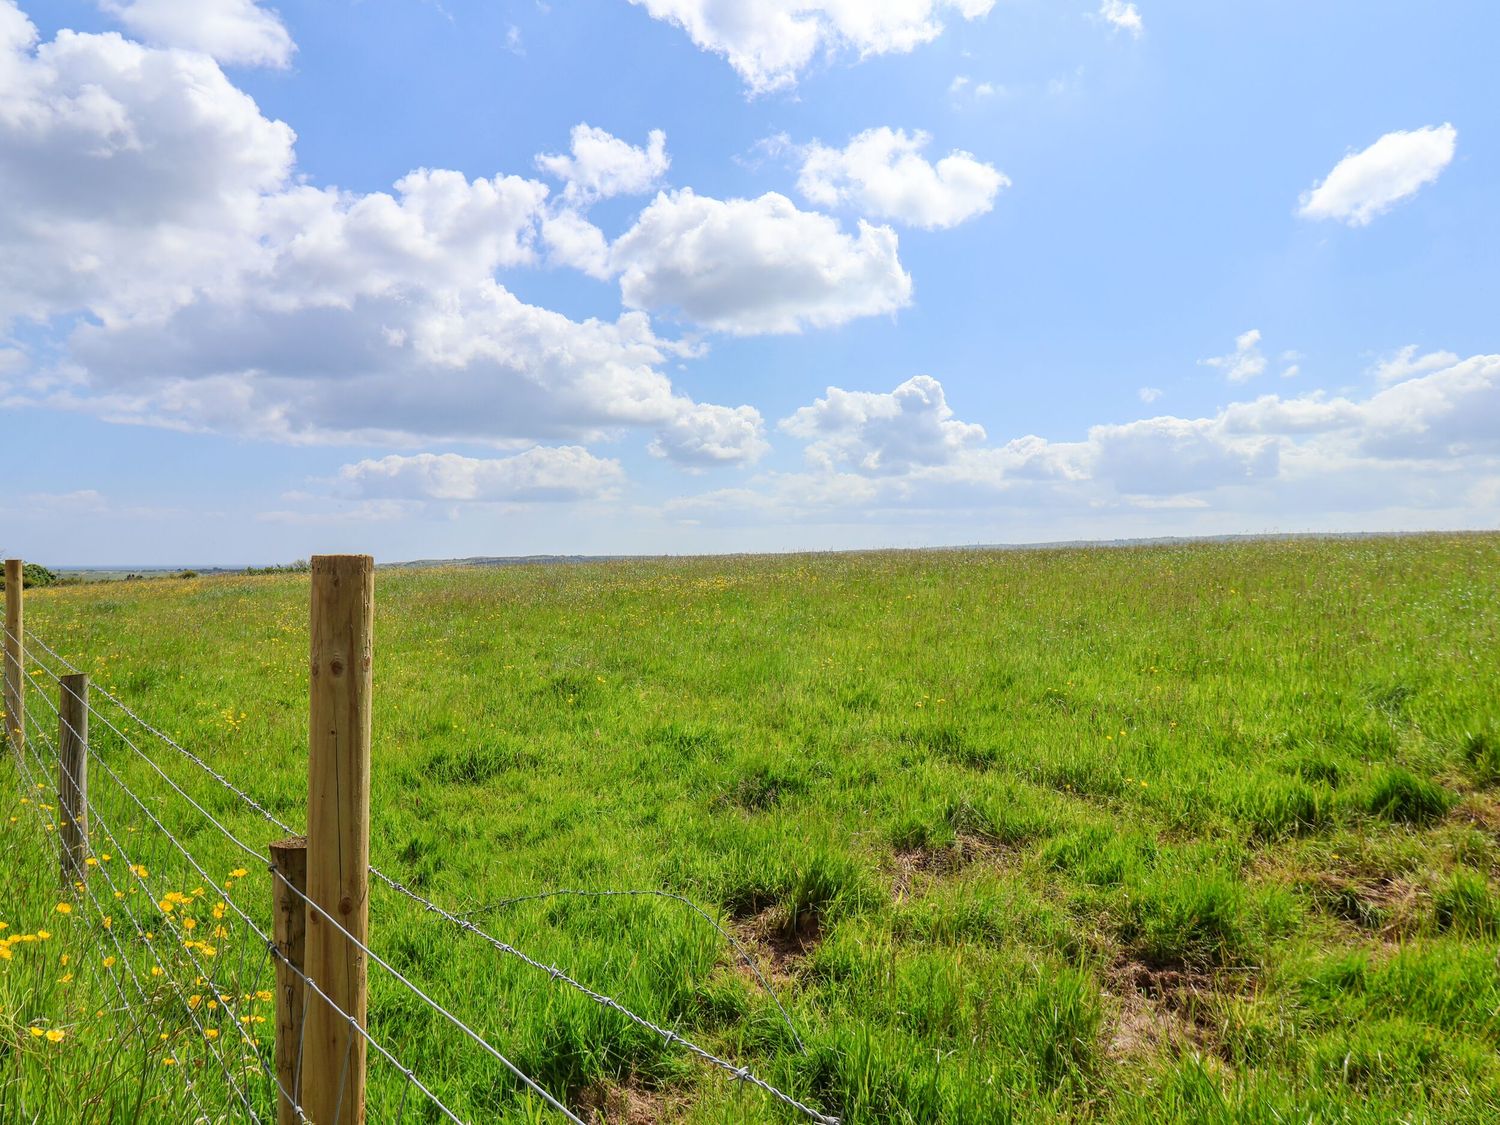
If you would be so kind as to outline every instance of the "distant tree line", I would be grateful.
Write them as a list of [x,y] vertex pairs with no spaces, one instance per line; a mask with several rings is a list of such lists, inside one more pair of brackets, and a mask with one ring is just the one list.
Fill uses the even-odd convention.
[[[37,563],[24,563],[23,568],[23,589],[49,586],[60,582],[59,576],[51,570]],[[5,588],[4,577],[0,574],[0,591]]]

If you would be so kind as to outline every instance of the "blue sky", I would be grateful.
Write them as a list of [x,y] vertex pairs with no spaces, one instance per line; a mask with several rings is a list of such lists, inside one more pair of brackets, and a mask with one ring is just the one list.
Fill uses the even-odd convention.
[[371,0],[257,5],[250,0],[0,1],[0,451],[0,550],[58,564],[243,563],[357,549],[387,560],[480,554],[690,552],[917,545],[1240,532],[1494,527],[1500,516],[1500,359],[1495,327],[1500,125],[1488,76],[1500,11],[1482,3],[1015,0]]

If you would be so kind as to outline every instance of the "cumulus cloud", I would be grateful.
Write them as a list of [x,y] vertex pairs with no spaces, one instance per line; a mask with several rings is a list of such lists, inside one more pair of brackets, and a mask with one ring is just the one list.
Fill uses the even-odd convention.
[[1126,31],[1138,39],[1144,32],[1144,25],[1142,17],[1136,4],[1125,0],[1102,0],[1097,16],[1116,29]]
[[277,13],[250,0],[99,0],[99,6],[135,35],[152,45],[182,48],[202,52],[223,63],[286,68],[296,47]]
[[537,447],[506,458],[474,458],[451,454],[394,455],[345,465],[338,475],[342,485],[359,497],[380,500],[423,500],[475,502],[541,502],[604,498],[613,495],[624,479],[624,472],[618,460],[600,458],[577,446]]
[[806,452],[810,464],[827,469],[846,467],[873,474],[902,473],[918,465],[947,464],[964,449],[985,441],[984,427],[955,419],[938,380],[922,374],[904,382],[889,393],[852,392],[829,386],[825,396],[779,423],[782,431],[808,441]]
[[1419,347],[1414,344],[1405,346],[1393,354],[1380,359],[1371,370],[1378,384],[1386,386],[1409,379],[1414,376],[1451,366],[1457,363],[1460,357],[1450,351],[1439,351],[1418,355]]
[[[661,337],[642,312],[582,321],[519,300],[500,276],[546,258],[603,278],[613,273],[603,235],[570,206],[554,209],[545,183],[516,176],[473,177],[443,169],[416,169],[382,193],[308,187],[296,175],[292,129],[266,118],[205,53],[145,46],[118,36],[63,32],[46,43],[10,0],[0,0],[0,330],[22,318],[36,324],[26,337],[46,361],[0,350],[0,402],[85,412],[115,421],[299,443],[365,441],[412,447],[458,440],[499,445],[612,438],[632,428],[655,436],[657,452],[695,466],[755,455],[754,441],[741,438],[737,455],[723,416],[678,394],[661,368],[695,348]],[[645,172],[605,158],[618,150],[576,132],[568,184],[590,198],[642,186],[665,157],[658,140],[644,149]]]
[[597,279],[604,280],[612,276],[608,242],[602,230],[577,211],[570,208],[564,208],[542,219],[541,234],[547,249],[548,261],[556,265],[571,267]]
[[8,0],[0,0],[0,183],[6,203],[0,210],[0,325],[17,317],[44,318],[86,307],[107,322],[171,308],[224,277],[226,261],[252,264],[259,253],[258,228],[263,195],[284,190],[293,165],[293,131],[283,123],[266,119],[252,99],[229,83],[214,60],[202,55],[148,48],[113,35],[62,34],[37,46],[35,29]]
[[1258,329],[1250,329],[1237,337],[1235,351],[1225,356],[1209,358],[1199,361],[1204,365],[1224,371],[1227,380],[1232,383],[1246,382],[1264,373],[1268,363],[1258,347],[1263,335]]
[[988,13],[995,0],[631,0],[655,18],[681,27],[698,47],[724,56],[754,94],[794,86],[803,71],[818,54],[850,53],[862,58],[892,53],[905,53],[938,37],[943,31],[942,16],[951,13],[972,21]]
[[1500,356],[1481,355],[1413,376],[1360,400],[1314,392],[1289,398],[1273,394],[1229,404],[1209,417],[1162,416],[1091,426],[1081,441],[1052,441],[1033,435],[988,445],[983,429],[953,421],[939,382],[927,377],[911,380],[887,395],[829,389],[825,396],[782,421],[781,430],[806,442],[808,470],[798,473],[764,473],[742,488],[717,490],[669,504],[668,514],[729,519],[732,512],[751,513],[757,520],[865,518],[874,514],[1010,510],[1053,517],[1069,511],[1093,519],[1107,509],[1260,511],[1282,518],[1297,511],[1324,513],[1331,504],[1370,510],[1403,502],[1423,510],[1441,496],[1460,509],[1473,504],[1470,484],[1495,479],[1500,469]]
[[807,199],[827,208],[847,204],[870,216],[893,219],[927,229],[949,228],[992,209],[997,193],[1011,182],[1002,172],[959,149],[933,164],[920,154],[930,141],[929,134],[879,127],[858,134],[841,150],[815,143],[805,149],[797,187]]
[[1365,226],[1400,201],[1416,194],[1422,187],[1436,181],[1455,156],[1457,131],[1450,123],[1413,130],[1388,133],[1366,149],[1341,159],[1326,178],[1303,196],[1298,214],[1307,219],[1336,219],[1354,227]]
[[670,159],[665,150],[665,133],[659,129],[650,131],[646,148],[634,146],[604,130],[583,123],[574,127],[571,134],[571,150],[569,155],[545,154],[536,156],[536,164],[540,170],[564,182],[564,196],[568,201],[584,204],[618,195],[642,194],[654,188],[670,167]]
[[652,455],[671,459],[690,466],[705,466],[755,462],[770,448],[763,436],[764,424],[760,412],[751,406],[730,407],[684,402],[680,412],[659,429],[648,450]]
[[756,199],[716,200],[686,189],[659,194],[612,248],[612,267],[619,272],[623,300],[631,308],[671,311],[700,326],[737,335],[799,332],[805,327],[832,327],[860,317],[894,312],[911,302],[912,280],[899,263],[897,235],[889,227],[860,222],[857,236],[848,235],[827,215],[802,211],[782,195],[770,192]]
[[1149,404],[1161,398],[1164,392],[1160,388],[1150,387],[1140,387],[1137,394],[1141,402]]

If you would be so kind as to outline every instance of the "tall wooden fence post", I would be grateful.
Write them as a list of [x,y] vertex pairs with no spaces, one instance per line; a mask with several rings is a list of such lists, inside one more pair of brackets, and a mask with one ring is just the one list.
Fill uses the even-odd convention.
[[278,1083],[278,1125],[301,1125],[301,1052],[303,1045],[305,990],[302,974],[305,970],[307,842],[305,837],[291,837],[269,845],[272,860],[273,940],[276,947],[275,1066]]
[[365,1120],[366,1042],[350,1020],[365,1028],[367,999],[366,958],[361,946],[367,945],[374,568],[371,556],[315,556],[311,562],[310,650],[310,695],[306,973],[328,1000],[308,991],[301,1070],[304,1108],[313,1125],[361,1125]]
[[65,886],[85,876],[88,849],[88,675],[80,673],[61,676],[60,683],[58,750],[58,776],[59,832],[61,844],[61,876]]
[[7,732],[13,749],[19,754],[24,751],[24,692],[22,687],[24,626],[23,621],[23,602],[24,568],[21,559],[6,559],[4,565],[6,597],[4,652],[4,707]]

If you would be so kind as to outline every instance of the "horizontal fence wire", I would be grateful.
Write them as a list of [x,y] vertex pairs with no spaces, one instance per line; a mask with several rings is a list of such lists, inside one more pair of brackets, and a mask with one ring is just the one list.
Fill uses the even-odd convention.
[[[360,951],[499,1062],[549,1106],[577,1125],[586,1124],[477,1032],[427,994],[387,961],[356,938],[329,912],[288,881],[274,866],[267,865],[274,877],[301,899],[307,906],[333,925]],[[263,856],[241,840],[179,786],[104,715],[86,701],[88,713],[98,718],[185,800],[229,841],[258,862],[264,862]],[[98,763],[205,880],[213,880],[181,842],[103,759],[95,755],[92,759]],[[461,1120],[429,1090],[416,1081],[413,1073],[382,1045],[373,1040],[353,1016],[335,1006],[340,1018],[348,1020],[365,1040],[410,1079],[454,1121]],[[308,976],[275,954],[274,943],[237,904],[226,898],[231,907],[278,958],[321,996],[327,997]],[[61,686],[61,680],[42,664],[47,674]],[[57,708],[52,706],[59,720],[65,722]],[[45,693],[39,693],[50,704]]]
[[[703,1062],[728,1074],[734,1080],[750,1084],[818,1125],[840,1125],[839,1118],[822,1113],[756,1075],[748,1066],[737,1066],[678,1033],[632,1011],[612,997],[588,987],[554,965],[548,965],[475,925],[467,917],[451,912],[371,864],[369,871],[374,878],[436,917],[473,936],[499,952],[541,972],[597,1004],[615,1012],[671,1045],[678,1045]],[[484,1039],[353,936],[333,916],[313,902],[296,887],[290,889],[339,930],[365,954],[510,1069],[551,1106],[574,1121],[580,1121],[571,1111],[534,1083]],[[144,730],[158,738],[266,821],[291,836],[297,832],[198,756],[136,714],[117,697],[101,688],[97,692]],[[572,894],[582,897],[651,896],[673,899],[691,907],[732,944],[749,965],[775,1003],[800,1050],[805,1048],[782,1004],[742,946],[709,915],[687,897],[660,891],[608,891],[592,892],[563,890],[505,900],[464,913],[479,913],[535,898]],[[223,825],[186,792],[106,716],[89,703],[88,710],[234,845],[263,863],[263,857]],[[66,668],[75,668],[46,641],[27,630],[26,641],[32,641]],[[54,681],[59,677],[40,660],[36,661]],[[286,886],[292,886],[272,867],[273,875]],[[22,646],[24,655],[33,655]]]
[[[127,971],[141,1000],[142,1010],[152,1006],[146,990],[113,926],[113,915],[106,913],[84,880],[84,886],[88,897],[99,919],[101,927],[110,935],[118,954],[115,963]],[[35,777],[31,772],[25,748],[29,747],[41,758],[33,740],[28,734],[17,754],[17,765],[25,776],[27,785],[31,787],[33,798],[26,803],[42,815],[34,800],[35,793],[46,790],[46,785],[35,781]],[[145,932],[128,904],[127,896],[116,887],[106,870],[105,876],[118,900],[123,903],[121,908],[130,920],[131,926],[137,933]],[[184,1067],[182,1071],[186,1091],[193,1099],[202,1117],[208,1119],[208,1112],[202,1101],[188,1068]],[[136,1019],[129,999],[114,973],[114,965],[105,965],[116,985],[126,1010],[131,1013],[131,1021],[141,1036],[146,1034],[140,1022]],[[147,947],[164,977],[168,975],[168,971],[148,942]],[[55,835],[55,826],[42,818],[43,833]],[[234,1082],[225,1069],[226,1082],[232,1087]],[[192,1017],[191,1006],[184,1004],[184,1010]],[[37,764],[44,765],[46,759],[41,759]],[[61,859],[61,850],[59,845],[59,862]]]
[[776,1006],[799,1052],[805,1052],[806,1048],[791,1019],[776,993],[760,970],[754,959],[737,938],[722,926],[698,904],[685,896],[676,893],[654,889],[607,889],[603,890],[555,889],[507,898],[459,912],[455,915],[466,920],[478,915],[495,912],[512,906],[562,897],[574,897],[588,899],[627,898],[656,898],[681,904],[692,911],[730,944]]
[[[91,815],[91,826],[97,824],[115,849],[115,853],[152,903],[171,901],[164,896],[159,899],[148,882],[149,875],[143,874],[144,865],[133,863],[120,838],[111,828],[100,812],[97,802],[88,801],[86,807]],[[101,756],[94,754],[90,759],[108,773],[121,791],[132,799],[152,820],[167,839],[174,845],[205,880],[215,882],[180,841],[147,809],[145,805],[118,777]],[[232,1002],[215,985],[214,996],[230,1016],[242,1039],[256,1057],[257,1062],[274,1083],[277,1079],[260,1054],[259,1046]],[[151,941],[147,940],[145,944],[163,975],[174,984],[195,1027],[209,1039],[185,991],[160,956]],[[212,983],[217,975],[200,960],[190,941],[184,941],[183,948],[198,977]],[[252,1121],[259,1120],[248,1097],[232,1078],[218,1053],[211,1051],[225,1067],[225,1079],[237,1093]],[[126,904],[124,908],[137,932],[148,933],[128,907],[129,894],[116,899]],[[119,891],[107,864],[101,864],[89,870],[100,870],[113,891]],[[253,927],[253,923],[226,894],[222,899]],[[53,710],[62,726],[66,727],[76,738],[80,736],[54,706]],[[58,758],[57,765],[76,787],[77,783]],[[39,692],[43,700],[51,706],[51,700],[45,693]],[[290,1095],[283,1089],[282,1094],[290,1100]],[[80,882],[87,886],[87,878]]]
[[[426,1086],[419,1081],[411,1070],[403,1064],[393,1052],[372,1037],[356,1018],[333,1002],[303,970],[287,961],[276,949],[274,942],[239,905],[226,896],[224,900],[254,934],[267,951],[268,958],[273,958],[297,975],[304,985],[311,989],[328,1003],[342,1020],[348,1021],[361,1038],[394,1066],[412,1084],[418,1087],[444,1116],[451,1120],[463,1125],[462,1119],[447,1106]],[[203,879],[212,881],[213,877],[204,868],[175,835],[171,833],[140,797],[127,785],[102,757],[93,754],[90,759],[100,765],[125,795],[147,816],[163,835],[181,854]],[[438,1011],[458,1023],[458,1021],[398,973],[361,943],[351,938],[357,947],[378,964],[390,971],[397,980],[404,984],[420,998],[425,1000]],[[257,860],[262,860],[261,856],[246,845],[226,829],[190,797],[178,789],[181,794],[212,824],[220,830],[227,839],[236,844]],[[307,898],[296,887],[291,888],[307,902],[308,906],[329,920],[338,923],[327,912]],[[518,1069],[513,1069],[515,1074],[546,1099],[551,1097],[543,1090],[534,1084]],[[277,1081],[281,1095],[292,1104],[300,1117],[301,1109]],[[552,1101],[553,1105],[579,1125],[584,1125],[561,1105]],[[459,1025],[484,1046],[489,1046],[479,1035],[460,1023]],[[121,847],[117,837],[108,831],[107,825],[102,825],[117,848]],[[508,1065],[512,1065],[497,1052],[490,1048],[494,1054]],[[280,872],[270,868],[277,878],[285,882]],[[108,727],[114,729],[107,719],[100,716]],[[97,712],[89,705],[89,713],[98,716]],[[58,712],[59,722],[66,722]],[[339,929],[349,936],[340,925]],[[43,698],[50,704],[44,693]],[[148,896],[150,891],[147,886]]]

